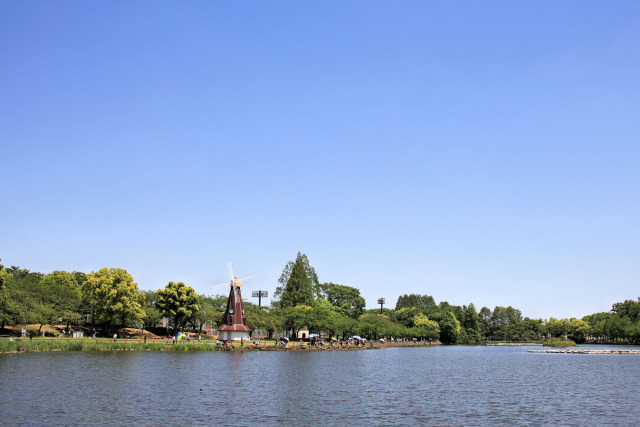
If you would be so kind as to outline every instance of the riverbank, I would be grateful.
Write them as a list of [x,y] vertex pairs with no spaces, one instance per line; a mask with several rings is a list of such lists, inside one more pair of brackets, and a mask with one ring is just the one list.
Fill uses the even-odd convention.
[[153,340],[119,339],[115,342],[111,339],[91,339],[87,338],[77,339],[70,338],[66,339],[48,338],[26,339],[0,340],[0,353],[9,354],[37,352],[76,351],[208,351],[348,351],[392,347],[421,347],[433,345],[440,345],[440,343],[416,342],[378,343],[371,343],[363,345],[350,344],[336,345],[312,346],[307,343],[298,343],[290,342],[287,347],[278,346],[275,341],[266,341],[257,346],[246,342],[242,345],[236,342],[224,346],[213,341],[169,342],[162,340]]
[[617,354],[632,355],[636,355],[640,354],[640,350],[608,350],[578,349],[566,349],[562,350],[554,349],[549,349],[547,350],[528,350],[529,353],[540,353],[563,354]]

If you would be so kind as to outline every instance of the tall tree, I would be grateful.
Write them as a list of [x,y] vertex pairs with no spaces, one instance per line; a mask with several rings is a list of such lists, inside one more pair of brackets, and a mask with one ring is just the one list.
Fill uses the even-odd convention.
[[46,275],[42,280],[42,301],[52,309],[61,320],[67,323],[67,330],[71,322],[77,323],[81,317],[79,311],[81,300],[81,290],[74,274],[63,271],[55,271]]
[[3,265],[0,263],[0,326],[1,324],[0,331],[4,332],[6,321],[8,320],[7,305],[6,288],[5,284],[7,277],[11,275],[5,270]]
[[157,297],[156,305],[164,317],[168,317],[173,331],[173,335],[177,334],[178,329],[183,328],[190,319],[192,319],[199,310],[198,297],[195,291],[192,287],[186,285],[182,282],[174,282],[170,281],[164,289],[160,289],[156,291]]
[[126,270],[118,268],[103,268],[98,271],[89,273],[82,287],[83,291],[94,314],[94,320],[109,326],[125,326],[128,319],[139,323],[144,317],[144,312],[142,308],[145,300],[144,294],[138,291],[138,287],[131,276]]
[[433,297],[429,295],[411,294],[405,294],[398,297],[395,309],[398,310],[404,308],[409,308],[414,307],[418,308],[422,310],[427,309],[436,305]]
[[299,251],[295,262],[290,261],[285,267],[279,280],[280,286],[277,287],[274,297],[279,298],[279,305],[281,308],[294,307],[301,305],[312,306],[314,301],[314,295],[317,296],[321,291],[318,283],[318,279],[314,269],[310,266],[306,255],[302,254]]

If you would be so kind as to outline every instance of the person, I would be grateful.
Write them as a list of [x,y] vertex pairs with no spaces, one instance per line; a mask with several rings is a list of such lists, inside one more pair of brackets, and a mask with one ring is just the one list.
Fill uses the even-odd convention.
[[94,340],[96,337],[96,330],[94,327],[92,337]]
[[10,336],[10,342],[13,342],[13,336]]
[[114,333],[113,338],[115,343],[116,341],[117,343],[117,333]]
[[201,335],[199,333],[198,338],[198,342],[201,343],[202,339]]
[[144,337],[144,341],[146,345],[148,337],[146,334],[145,334]]

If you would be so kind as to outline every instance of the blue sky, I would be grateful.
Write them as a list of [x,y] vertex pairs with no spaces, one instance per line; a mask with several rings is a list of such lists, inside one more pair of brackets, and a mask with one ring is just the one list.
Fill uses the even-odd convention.
[[473,302],[477,308],[512,305],[530,317],[577,317],[610,309],[613,302],[640,297],[640,78],[640,7],[637,2],[572,1],[562,2],[270,2],[140,2],[130,3],[64,2],[0,2],[0,147],[2,153],[0,255],[3,263],[46,273],[56,269],[89,272],[104,267],[127,268],[142,289],[159,289],[169,281],[183,281],[200,293],[213,294],[212,285],[225,281],[227,260],[239,275],[256,274],[244,289],[274,291],[282,268],[300,251],[307,254],[321,281],[358,287],[371,308],[381,296],[393,307],[399,294],[419,293],[460,305]]

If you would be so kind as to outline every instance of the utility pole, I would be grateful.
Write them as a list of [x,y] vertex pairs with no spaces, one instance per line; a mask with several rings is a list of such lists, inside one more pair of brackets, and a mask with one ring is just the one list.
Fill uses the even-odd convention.
[[385,303],[385,298],[379,298],[377,302],[378,302],[378,305],[379,303],[381,307],[380,311],[381,309],[381,315],[383,312],[383,306]]

